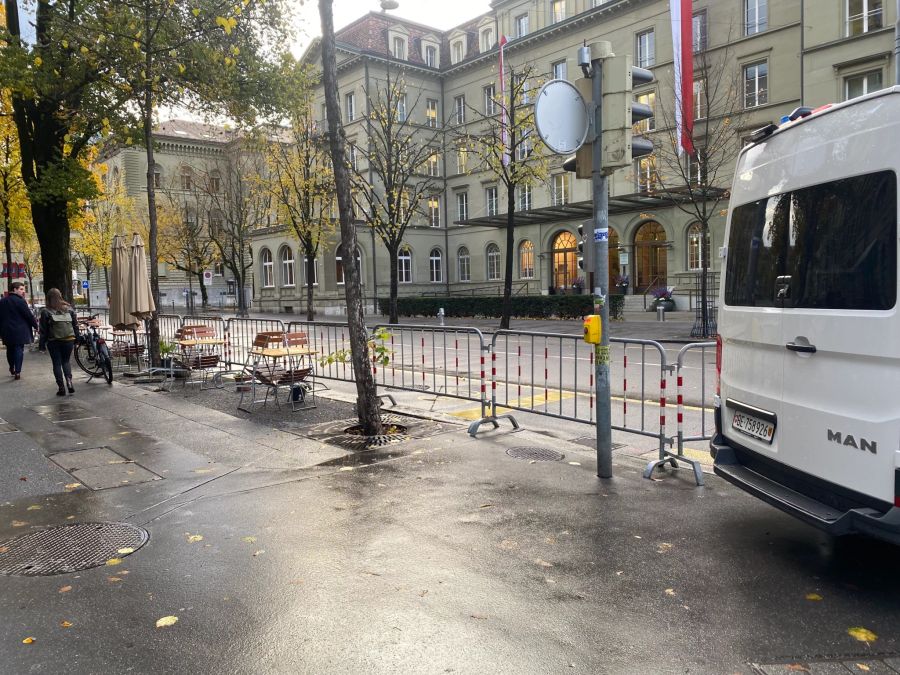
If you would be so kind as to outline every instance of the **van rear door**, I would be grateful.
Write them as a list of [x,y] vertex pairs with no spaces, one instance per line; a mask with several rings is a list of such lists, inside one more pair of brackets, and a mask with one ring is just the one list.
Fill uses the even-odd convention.
[[900,331],[897,324],[897,178],[893,170],[883,170],[850,177],[845,177],[790,192],[787,258],[787,271],[781,281],[784,289],[783,336],[783,396],[778,428],[780,439],[779,460],[803,472],[890,503],[894,501],[894,455],[900,435]]
[[722,344],[722,360],[720,389],[723,402],[722,413],[722,433],[736,444],[766,455],[777,455],[782,442],[780,428],[784,350],[781,300],[776,299],[775,286],[786,268],[784,227],[788,205],[783,195],[775,195],[732,208],[728,232],[723,312],[720,328]]

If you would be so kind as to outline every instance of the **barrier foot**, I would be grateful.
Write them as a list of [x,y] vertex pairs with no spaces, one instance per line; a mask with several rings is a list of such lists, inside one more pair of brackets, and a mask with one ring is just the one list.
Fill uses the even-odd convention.
[[481,425],[485,423],[489,423],[492,424],[494,429],[500,428],[499,421],[501,419],[509,419],[515,431],[521,427],[511,414],[503,414],[498,416],[488,416],[476,421],[472,422],[468,428],[468,434],[473,437],[475,437]]
[[389,400],[392,405],[392,407],[396,407],[397,403],[395,399],[392,395],[388,394],[383,394],[377,396],[379,400],[383,403],[384,399],[385,399]]
[[643,473],[643,477],[647,479],[651,479],[655,469],[663,467],[666,463],[670,463],[673,468],[678,468],[678,460],[686,462],[691,465],[694,475],[695,481],[697,486],[703,486],[704,482],[702,469],[702,465],[697,461],[689,459],[683,456],[671,455],[666,452],[666,456],[660,459],[649,462]]

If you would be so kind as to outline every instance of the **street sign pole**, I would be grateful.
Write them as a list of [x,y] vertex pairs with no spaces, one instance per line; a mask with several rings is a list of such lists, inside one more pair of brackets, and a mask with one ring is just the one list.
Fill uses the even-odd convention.
[[593,294],[595,307],[594,313],[601,315],[601,341],[595,347],[596,441],[597,447],[597,475],[601,478],[612,478],[610,366],[608,286],[608,241],[609,235],[608,180],[602,171],[602,68],[603,58],[592,58],[591,76],[595,134],[592,151],[592,188],[593,210],[594,280]]

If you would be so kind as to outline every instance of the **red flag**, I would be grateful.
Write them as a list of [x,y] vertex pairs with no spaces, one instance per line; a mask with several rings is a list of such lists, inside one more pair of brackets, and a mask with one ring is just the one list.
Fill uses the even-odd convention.
[[692,155],[696,152],[692,143],[693,122],[693,69],[692,0],[670,0],[670,10],[672,22],[675,81],[675,107],[676,129],[679,152],[685,151]]
[[502,164],[505,166],[509,164],[510,156],[508,149],[509,140],[508,139],[508,111],[505,93],[504,48],[507,42],[505,35],[501,35],[499,42],[499,60],[500,82],[501,118],[501,138],[503,146]]

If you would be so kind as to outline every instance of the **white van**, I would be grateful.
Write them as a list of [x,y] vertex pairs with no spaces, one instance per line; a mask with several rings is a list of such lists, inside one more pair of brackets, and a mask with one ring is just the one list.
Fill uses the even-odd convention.
[[785,124],[760,129],[738,159],[729,206],[718,323],[716,433],[711,445],[715,473],[763,500],[835,535],[862,532],[900,544],[900,314],[898,310],[898,176],[900,172],[900,86],[814,111],[797,110]]

